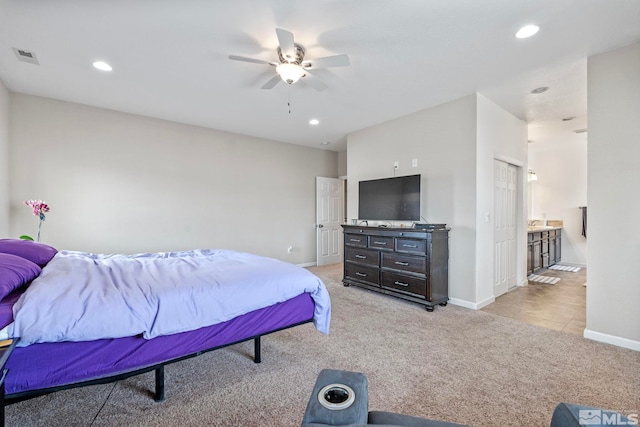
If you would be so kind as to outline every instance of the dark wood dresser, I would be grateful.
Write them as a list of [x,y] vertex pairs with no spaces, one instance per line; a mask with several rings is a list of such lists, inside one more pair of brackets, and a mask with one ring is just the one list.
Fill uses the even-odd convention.
[[435,305],[446,306],[448,299],[448,228],[429,229],[370,227],[353,225],[343,225],[344,235],[344,269],[343,282],[344,286],[355,285],[378,292],[398,297],[425,305],[427,311],[433,311]]

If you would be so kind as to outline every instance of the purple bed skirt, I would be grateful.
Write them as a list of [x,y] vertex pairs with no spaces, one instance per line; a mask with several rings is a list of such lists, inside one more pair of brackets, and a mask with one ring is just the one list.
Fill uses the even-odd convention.
[[[126,373],[166,362],[184,356],[248,339],[304,322],[312,320],[314,311],[314,303],[309,294],[305,293],[284,302],[248,313],[220,324],[191,331],[146,340],[140,336],[84,342],[43,343],[15,349],[6,365],[9,370],[5,383],[7,398],[14,394],[67,385]],[[4,299],[0,305],[0,323],[6,324],[10,322],[6,317],[11,315],[10,309],[16,299],[12,295]]]

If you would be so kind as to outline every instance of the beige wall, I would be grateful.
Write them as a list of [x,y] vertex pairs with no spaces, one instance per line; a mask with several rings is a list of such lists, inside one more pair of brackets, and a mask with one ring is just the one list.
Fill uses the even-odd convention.
[[[485,222],[486,213],[493,218],[493,159],[497,157],[521,164],[526,163],[526,124],[512,116],[484,97],[475,94],[353,133],[348,136],[348,149],[347,218],[357,218],[358,204],[358,181],[394,176],[393,163],[398,160],[400,166],[395,175],[422,174],[422,216],[430,223],[445,223],[450,227],[449,294],[452,303],[477,309],[493,301],[493,221]],[[524,239],[518,260],[520,281],[525,281]],[[521,195],[519,214],[519,223],[525,221],[524,195]],[[411,159],[418,159],[418,168],[411,167]]]
[[481,307],[495,301],[494,278],[495,251],[493,243],[494,239],[494,158],[518,167],[518,175],[516,209],[516,286],[527,284],[526,275],[526,208],[527,190],[526,186],[527,142],[527,124],[504,110],[494,103],[481,95],[477,95],[477,153],[476,200],[476,302]]
[[338,153],[338,172],[339,176],[346,176],[347,174],[347,151],[345,150]]
[[637,274],[640,257],[640,193],[637,186],[640,181],[640,43],[588,58],[588,114],[589,132],[588,155],[588,241],[589,251],[587,277],[587,322],[586,337],[629,347],[640,351],[640,287]]
[[[395,175],[422,174],[422,216],[430,223],[445,223],[450,227],[449,292],[451,298],[467,301],[475,301],[475,231],[476,119],[476,96],[473,95],[412,114],[353,133],[348,136],[348,147],[347,218],[357,218],[358,206],[358,181],[363,180],[390,177],[394,175],[394,161],[398,161],[400,166]],[[418,168],[411,167],[411,161],[418,158]]]
[[9,100],[10,96],[8,91],[0,79],[0,236],[9,236],[10,217],[9,204],[10,182],[9,155]]
[[[35,234],[37,221],[22,203],[27,198],[40,198],[48,201],[52,209],[43,225],[42,240],[59,248],[98,252],[137,252],[183,250],[197,248],[224,248],[248,251],[300,264],[315,262],[315,176],[338,177],[338,160],[335,152],[304,147],[26,95],[11,94],[11,164],[25,166],[14,168],[11,175],[11,230],[13,235]],[[293,254],[287,254],[287,246],[293,246]]]

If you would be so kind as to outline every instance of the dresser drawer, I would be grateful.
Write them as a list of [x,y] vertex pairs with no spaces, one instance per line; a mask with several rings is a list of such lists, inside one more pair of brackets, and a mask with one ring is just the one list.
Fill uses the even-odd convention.
[[369,247],[379,249],[385,250],[385,249],[390,251],[394,250],[394,237],[378,236],[369,236]]
[[426,240],[422,240],[403,238],[396,238],[395,250],[399,252],[413,253],[426,254]]
[[347,247],[345,254],[345,260],[362,264],[366,264],[375,267],[379,267],[379,251],[369,249],[365,249],[352,247]]
[[426,292],[427,280],[424,278],[413,277],[390,272],[382,271],[382,287],[411,294],[422,298],[426,298]]
[[406,255],[395,253],[382,253],[381,267],[385,268],[410,272],[425,275],[427,264],[427,258],[418,256]]
[[379,286],[380,282],[379,277],[379,270],[375,268],[363,266],[358,265],[347,262],[345,265],[345,276],[348,278],[359,281],[365,282]]
[[345,243],[346,245],[362,247],[367,247],[367,239],[368,239],[366,235],[354,234],[345,234]]

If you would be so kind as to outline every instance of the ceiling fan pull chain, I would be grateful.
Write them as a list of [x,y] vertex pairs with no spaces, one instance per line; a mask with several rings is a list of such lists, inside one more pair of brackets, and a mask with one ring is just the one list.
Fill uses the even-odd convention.
[[287,103],[288,107],[288,111],[290,115],[291,113],[291,85],[288,85],[288,101]]

